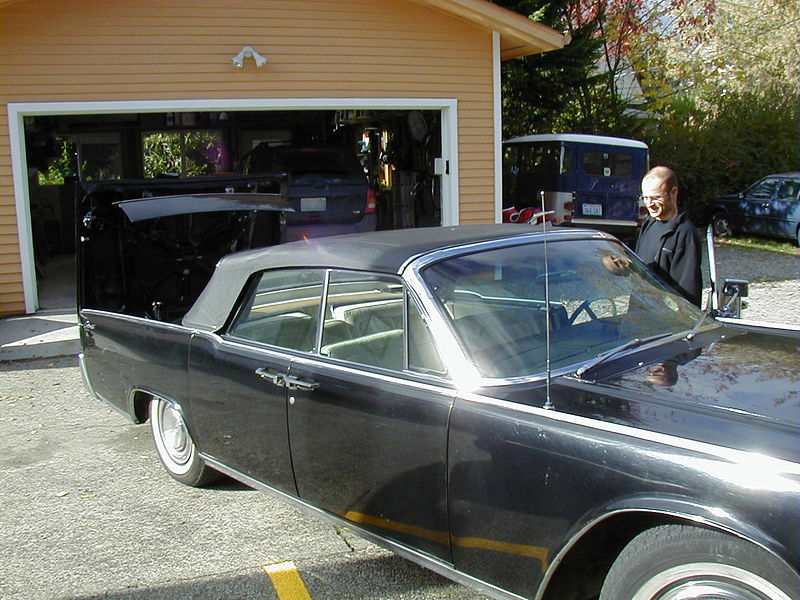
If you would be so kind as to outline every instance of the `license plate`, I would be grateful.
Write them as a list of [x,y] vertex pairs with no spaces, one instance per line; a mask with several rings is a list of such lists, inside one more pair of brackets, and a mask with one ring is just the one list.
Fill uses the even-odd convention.
[[300,198],[300,206],[301,212],[320,212],[326,210],[326,197],[309,197],[309,198]]
[[582,204],[582,214],[586,216],[602,216],[602,204]]

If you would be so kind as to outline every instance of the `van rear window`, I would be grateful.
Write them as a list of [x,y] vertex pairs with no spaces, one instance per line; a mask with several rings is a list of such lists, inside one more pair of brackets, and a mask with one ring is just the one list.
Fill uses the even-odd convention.
[[633,157],[631,154],[615,152],[589,151],[584,151],[582,170],[584,175],[599,177],[606,177],[623,178],[628,179],[633,178]]

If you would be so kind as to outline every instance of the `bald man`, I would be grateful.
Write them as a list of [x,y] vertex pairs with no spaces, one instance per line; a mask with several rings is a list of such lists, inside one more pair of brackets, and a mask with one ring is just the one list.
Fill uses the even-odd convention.
[[685,214],[677,209],[678,183],[676,174],[668,167],[658,166],[650,170],[644,177],[641,185],[642,199],[649,214],[642,225],[635,251],[649,268],[657,274],[680,294],[699,307],[701,303],[702,291],[701,258],[701,245],[694,226]]

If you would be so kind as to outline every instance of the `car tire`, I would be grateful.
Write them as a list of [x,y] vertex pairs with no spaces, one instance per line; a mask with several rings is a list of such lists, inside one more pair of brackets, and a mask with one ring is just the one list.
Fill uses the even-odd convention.
[[220,478],[221,474],[208,467],[199,455],[179,407],[172,403],[157,397],[150,402],[149,409],[151,427],[157,452],[162,463],[169,474],[178,481],[188,486],[197,487],[205,485]]
[[724,533],[693,526],[667,525],[647,530],[632,540],[623,550],[613,564],[602,587],[600,600],[667,600],[671,599],[700,600],[714,598],[729,598],[739,600],[797,600],[800,580],[795,572],[767,551],[744,540]]
[[713,215],[711,224],[714,235],[718,237],[730,237],[733,233],[727,214],[720,211]]

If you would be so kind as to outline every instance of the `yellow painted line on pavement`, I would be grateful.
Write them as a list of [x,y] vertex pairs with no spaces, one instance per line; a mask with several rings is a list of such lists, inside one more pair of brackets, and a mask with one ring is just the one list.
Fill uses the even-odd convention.
[[311,600],[309,593],[300,576],[294,563],[290,561],[266,565],[262,567],[264,571],[269,577],[275,589],[279,600]]

